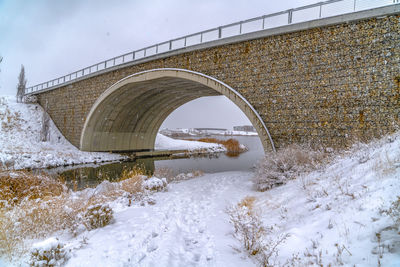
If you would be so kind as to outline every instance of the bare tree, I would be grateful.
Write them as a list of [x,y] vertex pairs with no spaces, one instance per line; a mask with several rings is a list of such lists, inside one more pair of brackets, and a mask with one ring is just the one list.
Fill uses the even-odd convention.
[[18,77],[17,94],[17,102],[21,103],[23,99],[23,97],[25,93],[26,85],[27,81],[25,77],[25,70],[23,65],[21,65],[21,69],[20,73]]

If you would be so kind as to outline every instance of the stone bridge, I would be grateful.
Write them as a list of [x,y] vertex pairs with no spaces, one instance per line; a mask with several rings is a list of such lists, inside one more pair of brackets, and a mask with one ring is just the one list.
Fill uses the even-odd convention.
[[71,143],[82,150],[91,151],[153,150],[158,129],[169,114],[184,103],[203,96],[225,95],[245,113],[259,134],[265,150],[291,143],[307,143],[335,147],[344,147],[357,140],[367,141],[396,130],[400,123],[400,4],[378,8],[259,31],[165,52],[84,76],[59,85],[28,93],[36,95],[42,107],[48,102],[48,112],[59,129]]

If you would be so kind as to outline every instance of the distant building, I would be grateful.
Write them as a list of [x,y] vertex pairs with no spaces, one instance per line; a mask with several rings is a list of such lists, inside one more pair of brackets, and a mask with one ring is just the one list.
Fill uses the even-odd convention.
[[253,126],[249,125],[245,125],[241,126],[235,126],[233,127],[234,131],[238,131],[251,132],[256,132],[255,128]]

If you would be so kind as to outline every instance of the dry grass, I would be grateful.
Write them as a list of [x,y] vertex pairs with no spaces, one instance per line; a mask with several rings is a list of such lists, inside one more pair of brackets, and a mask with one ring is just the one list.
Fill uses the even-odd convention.
[[379,177],[384,177],[396,173],[397,166],[400,164],[400,159],[394,159],[390,158],[390,157],[387,152],[386,152],[384,156],[380,156],[378,160],[374,162],[373,169]]
[[254,203],[256,199],[255,197],[251,196],[247,196],[238,203],[237,206],[241,208],[246,207],[249,211],[253,211],[254,209]]
[[130,168],[125,168],[122,172],[119,178],[119,179],[116,180],[116,182],[119,182],[124,180],[133,178],[137,176],[147,176],[148,174],[144,166],[139,166],[135,165],[134,167]]
[[112,183],[108,182],[104,182],[94,190],[75,192],[69,191],[63,183],[50,177],[43,175],[36,175],[24,171],[0,172],[0,257],[4,256],[9,259],[18,258],[23,254],[27,252],[27,247],[31,239],[44,239],[60,231],[66,231],[75,235],[82,231],[82,227],[90,228],[84,220],[86,213],[90,207],[104,204],[122,197],[129,197],[129,204],[133,195],[141,193],[142,189],[142,182],[144,177],[138,169],[126,170],[120,178],[119,182]]
[[19,130],[21,129],[22,123],[24,123],[24,121],[21,117],[21,113],[19,112],[15,112],[11,111],[7,106],[4,112],[0,112],[0,114],[1,130],[4,132],[8,132],[14,129]]
[[29,200],[42,199],[55,196],[58,196],[67,191],[66,186],[60,182],[48,176],[42,175],[35,175],[30,172],[24,171],[0,171],[0,207],[4,206],[17,204],[24,200]]
[[382,211],[385,213],[389,215],[393,220],[395,224],[395,225],[400,226],[400,196],[397,196],[397,200],[393,201],[389,209]]

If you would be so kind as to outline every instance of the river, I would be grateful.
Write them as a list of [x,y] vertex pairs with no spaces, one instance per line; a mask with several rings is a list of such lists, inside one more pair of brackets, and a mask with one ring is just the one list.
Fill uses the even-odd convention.
[[183,173],[200,170],[206,173],[212,173],[228,171],[250,171],[258,161],[263,158],[264,154],[263,148],[260,140],[258,136],[219,136],[206,136],[211,138],[224,139],[234,138],[247,147],[248,151],[242,153],[236,157],[229,157],[223,153],[207,155],[203,157],[196,157],[172,159],[166,158],[147,158],[141,159],[131,162],[117,162],[99,165],[100,164],[88,164],[76,166],[60,167],[48,171],[53,174],[58,174],[67,184],[70,188],[81,189],[87,187],[91,187],[95,186],[105,179],[112,181],[118,179],[124,169],[130,169],[135,167],[144,168],[150,175],[155,169],[168,168],[175,174]]

